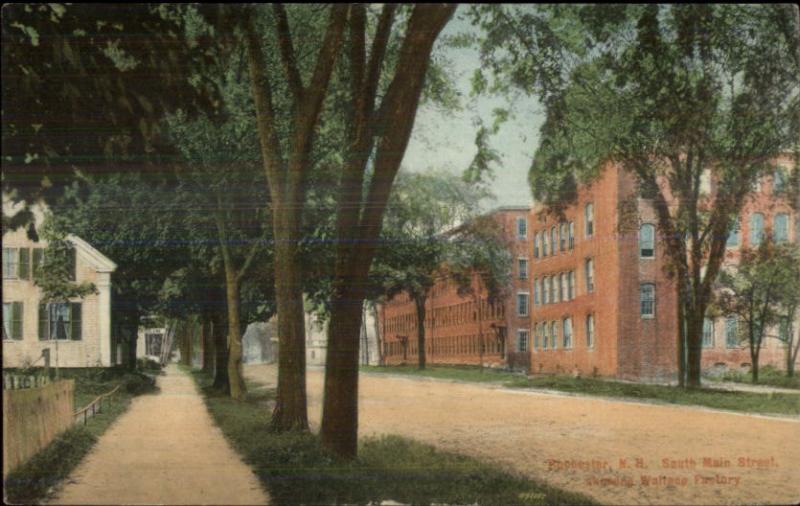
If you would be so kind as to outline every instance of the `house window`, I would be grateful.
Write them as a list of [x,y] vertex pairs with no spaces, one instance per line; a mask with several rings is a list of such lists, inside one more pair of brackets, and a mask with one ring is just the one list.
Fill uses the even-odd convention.
[[732,224],[727,238],[726,245],[728,247],[735,247],[739,245],[740,221],[739,217],[737,217]]
[[574,286],[574,281],[575,277],[574,275],[574,271],[570,271],[568,274],[568,299],[571,300],[573,299],[575,295]]
[[547,276],[543,278],[543,282],[542,297],[543,304],[549,304],[549,300],[550,280]]
[[556,350],[557,346],[558,330],[558,325],[556,321],[552,321],[550,327],[551,332],[550,336],[551,342],[551,348]]
[[541,233],[542,239],[541,238],[542,250],[541,254],[543,258],[544,257],[548,256],[548,235],[546,231],[542,231]]
[[750,240],[751,246],[756,246],[760,244],[764,236],[764,219],[763,214],[759,213],[755,213],[751,216],[750,223]]
[[527,330],[521,329],[517,331],[518,343],[518,352],[528,352],[528,342],[529,334]]
[[538,259],[539,255],[540,233],[536,233],[534,236],[533,253],[533,257]]
[[567,222],[562,222],[559,226],[559,230],[560,250],[562,252],[566,250],[567,242]]
[[727,317],[725,321],[725,332],[726,346],[729,348],[733,348],[737,346],[739,342],[738,329],[738,323],[735,317]]
[[773,226],[773,238],[774,242],[779,243],[788,241],[789,221],[789,216],[784,213],[780,213],[775,215]]
[[562,330],[563,346],[566,350],[572,348],[572,323],[571,318],[565,318],[562,322]]
[[713,343],[713,320],[709,318],[704,318],[703,326],[702,343],[702,348],[712,348],[714,344]]
[[655,311],[655,285],[651,283],[647,283],[640,285],[640,315],[644,318],[653,318]]
[[560,277],[561,285],[561,292],[560,296],[562,301],[566,301],[569,300],[568,293],[568,277],[567,273],[561,273]]
[[81,303],[53,303],[49,304],[40,304],[39,309],[39,340],[81,340],[82,326],[81,315],[82,311],[82,307]]
[[585,271],[586,287],[587,293],[592,293],[594,289],[593,274],[593,259],[590,258],[585,260]]
[[3,339],[22,340],[23,338],[23,329],[22,325],[23,321],[23,302],[11,302],[9,303],[3,303]]
[[17,279],[20,277],[19,260],[19,248],[3,248],[2,256],[3,266],[3,279]]
[[557,248],[557,236],[556,227],[552,225],[550,233],[550,253],[551,255],[555,255]]
[[574,222],[569,222],[568,229],[568,246],[571,251],[574,247]]
[[527,219],[523,217],[519,217],[517,220],[517,239],[523,239],[527,238]]
[[548,341],[549,337],[548,326],[547,322],[544,322],[540,323],[540,328],[542,339],[541,344],[542,342],[542,349],[547,351],[548,347]]
[[534,305],[539,305],[540,303],[540,291],[539,282],[538,278],[535,278],[533,283],[534,295]]
[[586,342],[587,348],[593,348],[594,340],[594,318],[592,314],[586,315]]
[[529,293],[517,293],[517,312],[518,316],[528,316],[528,303]]
[[559,302],[558,292],[559,282],[557,276],[551,276],[551,303],[555,303]]
[[525,258],[518,258],[518,273],[519,279],[527,279],[528,275],[528,260]]
[[645,224],[641,225],[639,234],[640,256],[642,258],[654,258],[655,232],[655,228],[653,224]]
[[594,204],[590,203],[585,205],[585,236],[589,237],[593,235],[593,205]]

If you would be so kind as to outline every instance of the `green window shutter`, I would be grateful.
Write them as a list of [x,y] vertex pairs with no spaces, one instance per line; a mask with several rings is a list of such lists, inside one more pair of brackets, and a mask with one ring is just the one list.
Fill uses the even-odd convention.
[[19,248],[19,279],[30,279],[30,248]]
[[81,324],[82,308],[82,303],[71,303],[71,312],[70,316],[71,322],[71,340],[81,340],[82,336],[81,337],[82,322]]
[[69,250],[70,252],[70,280],[75,282],[76,278],[77,263],[76,260],[76,251],[73,245]]
[[48,316],[47,305],[45,304],[39,304],[38,332],[39,340],[48,340],[49,334]]
[[19,340],[23,340],[23,330],[22,326],[23,322],[23,302],[14,302],[12,305],[12,339]]
[[34,248],[32,254],[33,266],[32,270],[34,277],[37,275],[41,268],[43,257],[43,248]]

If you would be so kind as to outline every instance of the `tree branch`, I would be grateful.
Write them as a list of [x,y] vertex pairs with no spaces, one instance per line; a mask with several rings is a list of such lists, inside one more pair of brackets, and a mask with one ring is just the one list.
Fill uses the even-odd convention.
[[279,44],[282,60],[291,92],[294,97],[295,107],[301,109],[305,92],[299,72],[286,11],[282,3],[275,3],[273,7],[276,23]]

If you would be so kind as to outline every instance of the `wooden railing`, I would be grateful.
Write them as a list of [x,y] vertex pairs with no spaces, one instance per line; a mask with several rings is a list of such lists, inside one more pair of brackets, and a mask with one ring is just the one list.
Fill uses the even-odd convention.
[[109,392],[102,394],[93,400],[93,401],[83,408],[74,413],[75,423],[79,423],[81,415],[83,418],[83,424],[85,425],[89,417],[90,417],[89,412],[91,412],[91,417],[95,416],[98,413],[102,413],[102,403],[105,398],[109,397],[117,391],[121,387],[119,385]]

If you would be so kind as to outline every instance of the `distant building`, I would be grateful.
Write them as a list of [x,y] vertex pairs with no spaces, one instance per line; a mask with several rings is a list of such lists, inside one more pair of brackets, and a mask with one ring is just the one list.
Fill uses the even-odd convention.
[[[650,200],[638,197],[633,177],[610,164],[592,184],[578,187],[577,199],[557,215],[538,205],[532,208],[502,208],[492,213],[513,244],[514,280],[507,299],[493,303],[457,295],[454,281],[442,277],[428,295],[426,325],[427,362],[446,364],[478,364],[482,355],[485,364],[527,369],[530,373],[561,373],[662,381],[675,379],[677,367],[677,293],[674,281],[665,274],[666,256],[659,238],[656,213]],[[777,160],[775,173],[760,180],[740,213],[737,228],[728,235],[725,266],[736,265],[741,247],[754,245],[770,233],[776,242],[800,240],[800,225],[784,191],[791,165],[790,158]],[[750,357],[741,322],[728,315],[709,315],[704,326],[702,362],[703,370],[750,369]],[[382,306],[379,323],[383,331],[382,345],[387,364],[416,363],[416,310],[406,294],[400,294]],[[785,346],[777,339],[767,338],[760,353],[760,364],[785,368]],[[710,194],[717,189],[708,172],[703,181],[703,191]]]
[[[117,267],[115,263],[80,238],[70,234],[66,239],[74,246],[73,265],[75,282],[92,282],[99,293],[65,303],[45,305],[41,300],[41,290],[33,283],[33,271],[39,267],[46,242],[30,240],[25,229],[4,230],[2,242],[3,284],[3,336],[2,353],[3,367],[19,368],[31,365],[44,366],[43,350],[48,350],[51,366],[68,367],[106,367],[115,365],[117,343],[111,337],[111,275]],[[37,225],[41,225],[43,217],[41,210],[33,209]],[[15,209],[4,200],[4,214],[14,214]]]
[[278,357],[277,326],[277,318],[273,318],[268,322],[255,322],[248,325],[242,339],[243,353],[243,363],[249,364],[258,363],[271,363],[276,362]]
[[[307,365],[324,366],[326,362],[328,331],[328,322],[319,323],[313,314],[307,312],[305,316],[306,348],[306,359]],[[362,323],[359,338],[359,363],[363,365],[375,365],[379,364],[378,343],[376,332],[375,318],[371,311],[366,310],[366,303],[362,315]]]

